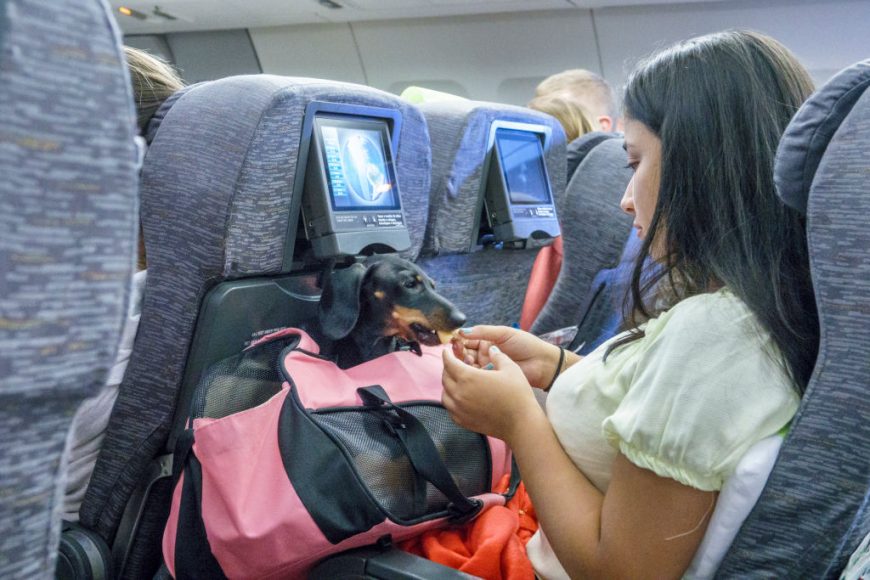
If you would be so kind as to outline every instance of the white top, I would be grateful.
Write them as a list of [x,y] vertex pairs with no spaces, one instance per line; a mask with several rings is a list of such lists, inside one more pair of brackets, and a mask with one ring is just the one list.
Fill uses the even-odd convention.
[[62,515],[64,520],[76,522],[79,520],[79,511],[98,456],[113,407],[117,398],[119,386],[122,381],[131,355],[140,317],[147,270],[136,272],[133,279],[127,320],[124,325],[115,362],[109,373],[105,387],[98,394],[82,403],[73,420],[67,443],[67,481],[63,500]]
[[[755,443],[781,430],[792,419],[800,400],[777,356],[777,348],[746,305],[726,288],[716,292],[688,298],[645,325],[645,337],[616,350],[604,362],[603,357],[612,339],[560,375],[547,398],[546,411],[559,441],[574,463],[600,491],[606,492],[610,480],[612,463],[619,452],[635,465],[703,491],[720,490],[748,449]],[[526,549],[539,578],[568,578],[541,530],[530,541]]]
[[856,550],[851,556],[848,563],[841,576],[841,580],[861,580],[870,577],[870,534],[868,534]]

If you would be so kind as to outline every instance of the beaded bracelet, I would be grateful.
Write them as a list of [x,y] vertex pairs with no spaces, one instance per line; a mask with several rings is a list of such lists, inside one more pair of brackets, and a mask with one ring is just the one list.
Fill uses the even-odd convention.
[[542,390],[547,393],[551,388],[560,374],[565,357],[565,349],[561,346],[559,346],[560,353],[558,363],[554,374],[552,379],[547,387]]

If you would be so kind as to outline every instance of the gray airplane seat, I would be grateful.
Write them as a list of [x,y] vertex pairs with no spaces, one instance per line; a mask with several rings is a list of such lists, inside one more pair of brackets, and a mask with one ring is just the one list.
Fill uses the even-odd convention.
[[763,493],[731,547],[717,574],[721,578],[838,578],[849,557],[870,529],[868,478],[870,471],[870,335],[870,231],[867,217],[870,213],[870,89],[870,59],[843,70],[809,98],[790,123],[778,148],[774,173],[779,194],[785,203],[806,215],[812,277],[820,324],[820,347],[815,369]]
[[[483,202],[486,187],[496,184],[502,179],[498,168],[505,169],[505,150],[498,151],[499,130],[522,139],[529,137],[522,132],[530,126],[538,127],[543,145],[536,145],[533,137],[528,148],[543,147],[543,163],[537,172],[545,171],[549,178],[551,204],[561,218],[565,187],[565,136],[560,124],[552,117],[532,110],[513,106],[462,100],[419,104],[429,126],[433,158],[431,201],[425,240],[418,263],[437,282],[439,291],[456,304],[467,316],[470,324],[518,324],[532,265],[540,247],[553,239],[513,232],[524,240],[500,242],[498,235],[486,234],[480,218],[486,223],[486,209]],[[533,205],[511,206],[514,218],[522,211],[537,211]],[[513,174],[504,170],[509,186]],[[492,228],[510,227],[505,222]],[[522,219],[514,219],[513,224],[520,224]]]
[[636,237],[631,228],[631,217],[620,209],[620,201],[632,176],[631,168],[627,168],[623,140],[619,135],[595,132],[582,136],[569,145],[569,150],[583,153],[578,165],[567,186],[563,223],[568,224],[563,231],[563,261],[559,276],[547,301],[531,328],[532,333],[541,334],[576,325],[579,329],[574,342],[584,351],[616,333],[619,327],[614,321],[622,318],[622,303],[633,260],[637,250]]
[[[616,266],[602,270],[594,276],[592,283],[581,304],[580,315],[576,320],[577,332],[570,344],[571,350],[585,356],[593,351],[606,341],[625,330],[625,322],[629,317],[632,302],[629,295],[633,268],[643,242],[632,230],[624,246]],[[647,265],[652,262],[647,258]]]
[[126,314],[135,259],[138,153],[135,141],[135,114],[117,30],[102,1],[90,0],[0,0],[0,240],[0,530],[0,579],[48,578],[55,572],[61,522],[60,507],[67,476],[63,453],[73,417],[80,403],[102,389],[114,360]]
[[[336,109],[362,107],[373,114],[392,115],[395,170],[399,182],[411,244],[403,254],[412,260],[420,249],[427,215],[431,157],[426,123],[416,108],[387,93],[362,86],[329,81],[260,75],[227,78],[188,87],[163,104],[147,134],[151,141],[142,172],[142,217],[149,270],[138,336],[81,513],[82,523],[110,543],[116,577],[151,578],[162,561],[160,542],[170,502],[172,448],[189,410],[194,389],[206,367],[237,353],[251,341],[273,330],[302,324],[314,316],[319,298],[318,276],[323,264],[313,259],[297,225],[307,164],[311,159],[306,131],[311,132],[306,110],[329,111],[329,119],[343,116]],[[227,414],[259,403],[273,392],[236,392],[211,407],[212,412]]]

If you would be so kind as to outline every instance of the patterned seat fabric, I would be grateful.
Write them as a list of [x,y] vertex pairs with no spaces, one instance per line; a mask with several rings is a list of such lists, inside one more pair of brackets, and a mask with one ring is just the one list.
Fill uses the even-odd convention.
[[0,3],[0,236],[0,531],[0,579],[46,578],[53,575],[60,528],[60,505],[65,479],[62,455],[73,415],[82,399],[95,394],[104,384],[115,355],[126,311],[135,253],[138,154],[132,98],[116,26],[99,0],[6,0]]
[[565,137],[560,124],[550,116],[520,107],[462,100],[426,103],[419,105],[427,121],[431,137],[433,162],[429,217],[424,243],[418,263],[437,282],[439,291],[456,304],[466,315],[470,324],[518,324],[532,265],[539,247],[532,244],[525,250],[498,250],[491,247],[472,252],[478,225],[474,220],[480,202],[482,173],[487,153],[487,142],[492,122],[496,120],[540,124],[552,127],[552,136],[545,158],[557,211],[560,215],[563,208],[565,184]]
[[572,150],[583,149],[585,144],[591,145],[580,162],[567,187],[565,206],[562,216],[563,262],[557,281],[547,302],[531,328],[532,332],[539,334],[574,325],[581,325],[582,341],[588,346],[600,342],[599,337],[608,338],[605,327],[612,331],[610,322],[615,315],[620,318],[625,285],[625,264],[620,268],[620,254],[625,253],[628,259],[633,257],[626,241],[631,234],[631,217],[620,209],[619,203],[633,172],[627,167],[622,138],[612,134],[590,133],[579,138],[570,145]]
[[602,270],[594,278],[580,310],[580,316],[577,323],[578,331],[570,346],[572,350],[582,355],[590,353],[603,343],[625,329],[625,321],[630,313],[627,297],[630,291],[631,278],[636,257],[640,250],[643,241],[632,232],[615,267]]
[[779,196],[792,207],[806,213],[812,274],[822,338],[816,367],[790,431],[763,494],[741,530],[717,575],[722,578],[837,578],[851,554],[870,530],[868,479],[870,472],[870,397],[870,252],[870,230],[866,221],[870,211],[870,162],[867,155],[870,139],[870,59],[846,69],[817,91],[799,110],[782,139],[777,154],[775,174]]
[[[82,522],[112,543],[131,495],[167,442],[202,298],[220,282],[288,273],[284,242],[299,201],[291,199],[297,167],[302,126],[307,104],[314,100],[397,109],[404,115],[397,154],[397,178],[401,187],[413,247],[405,254],[413,260],[421,246],[427,213],[431,156],[425,121],[417,109],[394,96],[362,86],[326,81],[258,75],[234,77],[191,86],[158,111],[159,128],[153,135],[143,170],[142,217],[148,256],[148,278],[139,332],[82,512]],[[158,480],[151,492],[125,568],[125,575],[139,577],[152,574],[160,561],[160,541],[169,503],[170,478]]]

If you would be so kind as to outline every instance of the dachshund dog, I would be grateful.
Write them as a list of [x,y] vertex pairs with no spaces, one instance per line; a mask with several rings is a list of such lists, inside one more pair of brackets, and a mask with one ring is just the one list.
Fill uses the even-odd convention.
[[330,350],[340,368],[347,368],[397,350],[403,345],[417,343],[430,346],[449,342],[453,331],[465,324],[466,316],[444,297],[435,292],[433,281],[415,264],[392,255],[374,255],[364,261],[345,268],[327,272],[324,277],[322,293],[318,311],[319,333],[335,342]]

